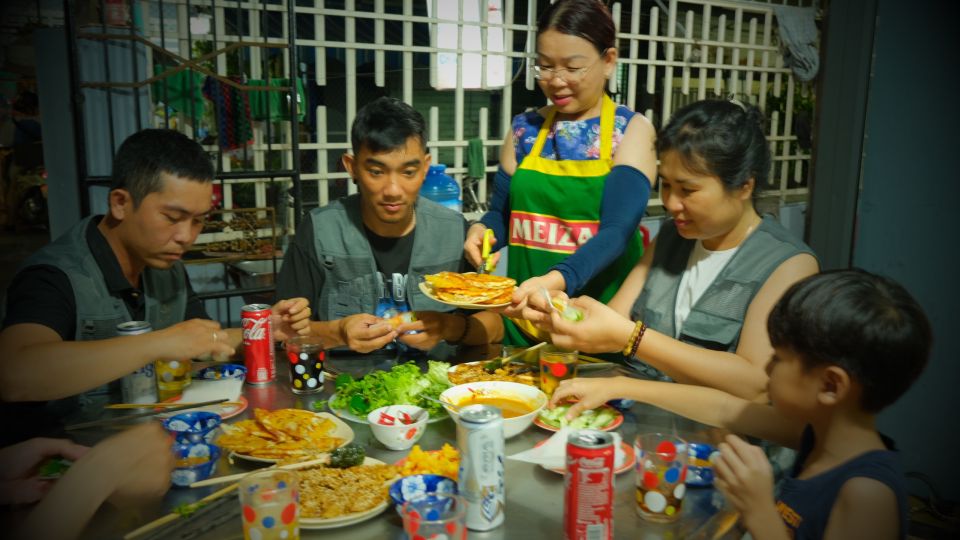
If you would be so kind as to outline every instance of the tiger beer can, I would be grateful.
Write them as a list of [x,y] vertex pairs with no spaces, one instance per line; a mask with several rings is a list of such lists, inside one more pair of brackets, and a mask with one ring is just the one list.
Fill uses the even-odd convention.
[[566,468],[564,482],[564,539],[569,540],[613,540],[613,483],[615,456],[613,435],[597,430],[576,430],[569,436],[566,449]]
[[245,381],[249,384],[257,385],[270,383],[275,380],[276,374],[273,339],[271,324],[271,306],[264,304],[251,304],[241,307],[241,320],[245,365],[247,372]]
[[[149,362],[129,375],[123,377],[121,381],[121,389],[123,401],[127,403],[155,403],[158,399],[156,376],[153,362]],[[116,332],[118,336],[130,336],[143,334],[153,331],[150,323],[146,321],[128,321],[117,325]]]
[[500,409],[487,405],[473,405],[462,408],[457,426],[457,441],[461,455],[458,484],[460,493],[467,501],[466,518],[467,529],[478,531],[492,530],[504,522],[505,501],[504,480],[504,445],[503,418]]

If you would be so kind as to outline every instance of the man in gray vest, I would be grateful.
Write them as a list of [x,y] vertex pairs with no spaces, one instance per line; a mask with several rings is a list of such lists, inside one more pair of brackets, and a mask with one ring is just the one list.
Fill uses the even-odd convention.
[[[6,319],[0,337],[0,397],[9,413],[11,402],[40,402],[73,396],[120,378],[155,360],[192,358],[210,354],[233,354],[242,340],[241,329],[223,329],[208,317],[201,302],[191,289],[181,258],[199,235],[206,215],[212,210],[212,163],[201,146],[182,134],[169,130],[148,129],[127,137],[115,157],[107,215],[87,217],[26,260],[9,288]],[[283,301],[274,306],[274,334],[278,339],[309,330],[309,303],[303,298]],[[116,338],[116,324],[132,320],[150,321],[154,331],[140,336]]]
[[[427,151],[424,119],[416,110],[396,98],[377,98],[359,110],[351,128],[352,154],[344,154],[342,162],[358,187],[358,192],[310,212],[299,225],[295,240],[287,251],[277,284],[277,295],[307,296],[314,308],[313,334],[321,335],[328,347],[347,347],[361,353],[381,349],[396,339],[416,349],[430,349],[441,340],[453,343],[485,343],[498,339],[499,315],[486,313],[468,316],[450,313],[452,308],[429,298],[418,289],[424,275],[445,271],[461,271],[469,268],[463,258],[463,244],[467,223],[461,214],[418,195],[432,159]],[[396,315],[413,310],[420,321],[399,323]]]

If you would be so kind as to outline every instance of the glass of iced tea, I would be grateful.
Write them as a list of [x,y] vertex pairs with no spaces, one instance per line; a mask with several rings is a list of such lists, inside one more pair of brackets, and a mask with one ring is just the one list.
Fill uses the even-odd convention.
[[685,483],[688,458],[687,442],[677,436],[659,433],[638,434],[635,441],[636,460],[636,498],[638,514],[645,520],[663,523],[676,521],[679,517],[686,488]]
[[267,469],[249,474],[241,479],[238,485],[244,540],[295,540],[299,538],[299,496],[298,475],[293,471],[273,469]]
[[158,392],[158,396],[161,401],[182,394],[183,390],[190,383],[192,362],[189,358],[180,360],[157,360],[155,363],[155,368]]
[[540,347],[539,361],[540,367],[540,389],[550,397],[561,381],[575,377],[577,372],[578,352],[562,349],[550,344]]

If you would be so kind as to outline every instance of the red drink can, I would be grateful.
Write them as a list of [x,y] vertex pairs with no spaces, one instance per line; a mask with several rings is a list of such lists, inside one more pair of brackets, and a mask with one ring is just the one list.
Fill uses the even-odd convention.
[[241,324],[242,328],[245,364],[247,370],[246,383],[257,385],[264,384],[274,381],[276,376],[273,339],[271,324],[271,306],[264,304],[251,304],[241,307]]
[[564,503],[564,538],[568,540],[609,540],[613,538],[613,484],[615,453],[613,436],[609,433],[597,430],[577,430],[569,436],[566,449],[566,467],[564,483],[565,490]]

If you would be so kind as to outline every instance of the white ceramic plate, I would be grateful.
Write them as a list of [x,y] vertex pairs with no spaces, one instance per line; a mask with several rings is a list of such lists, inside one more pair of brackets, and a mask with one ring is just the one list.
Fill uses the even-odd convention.
[[[344,440],[341,446],[348,444],[354,440],[355,435],[352,429],[344,422],[332,414],[324,412],[314,413],[323,418],[327,418],[333,422],[335,427],[330,436],[340,438]],[[271,463],[276,463],[280,459],[270,458],[264,458],[252,456],[231,452],[231,457],[235,457],[254,462]]]
[[[343,419],[353,422],[363,424],[369,424],[365,417],[359,417],[354,414],[348,409],[335,408],[331,405],[337,396],[336,392],[329,397],[327,404],[328,408],[337,416]],[[448,415],[444,411],[436,415],[432,414],[427,422],[429,424],[435,423],[447,419]]]
[[431,299],[444,304],[467,309],[475,309],[482,310],[509,306],[510,302],[495,304],[478,304],[453,302],[437,298],[430,287],[427,282],[419,282],[419,288],[424,294]]
[[[299,523],[301,529],[329,529],[347,526],[368,520],[380,514],[389,506],[390,501],[388,496],[382,503],[366,511],[349,514],[333,518],[307,518],[301,517]],[[374,458],[366,457],[364,461],[364,465],[382,465],[386,463]]]
[[[238,404],[232,405],[225,405],[221,404],[160,414],[156,415],[160,418],[167,418],[181,413],[202,411],[211,412],[220,415],[223,420],[235,417],[247,409],[249,405],[248,401],[244,396],[240,396],[234,401]],[[182,396],[176,396],[164,402],[174,403],[181,400]]]

